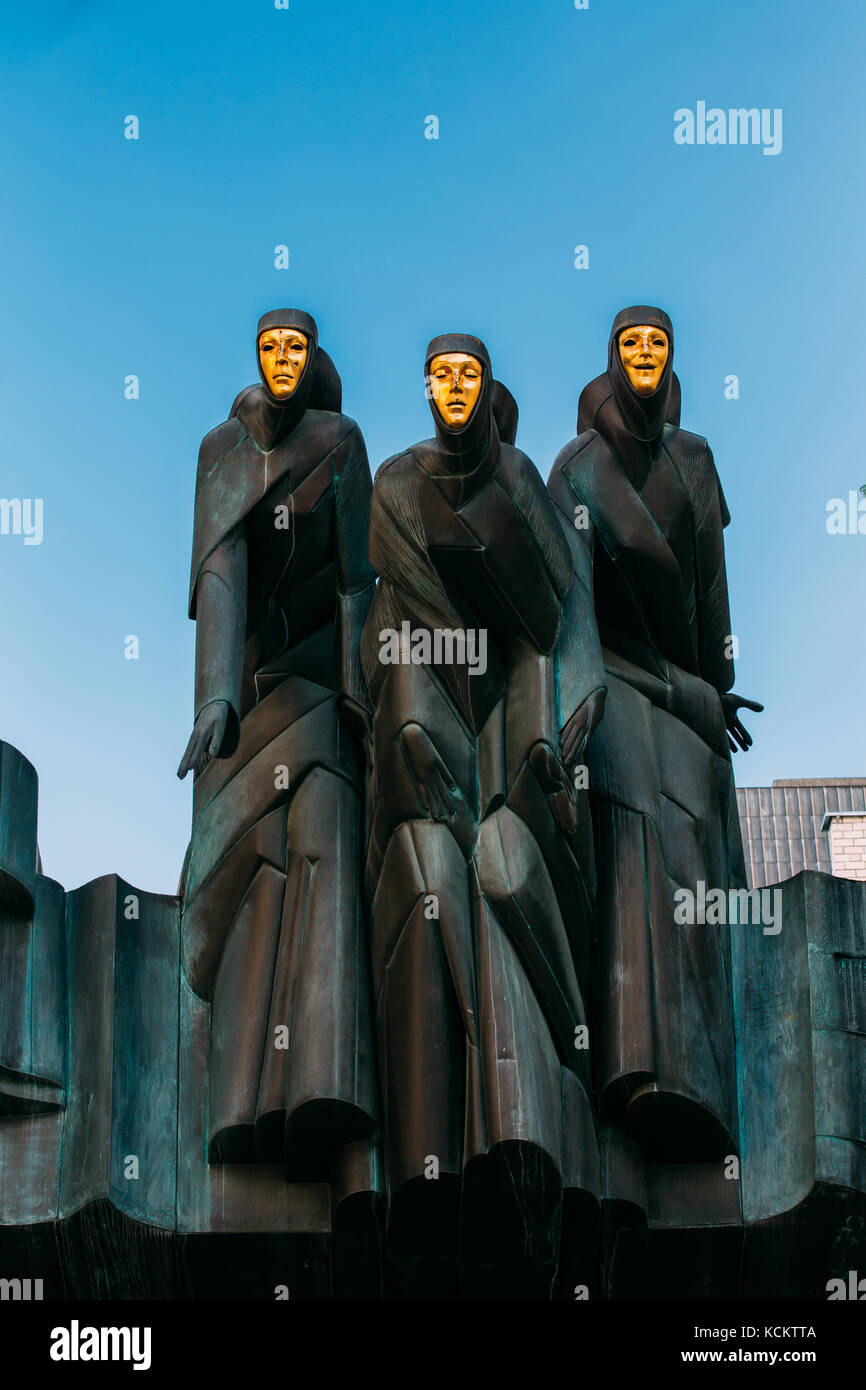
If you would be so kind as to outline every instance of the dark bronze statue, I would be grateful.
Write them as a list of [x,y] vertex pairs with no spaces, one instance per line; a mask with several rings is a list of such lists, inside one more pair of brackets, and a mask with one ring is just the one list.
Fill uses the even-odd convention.
[[[543,483],[530,460],[513,446],[518,411],[511,395],[493,378],[486,346],[470,335],[446,334],[429,343],[425,365],[436,435],[386,462],[376,475],[371,510],[370,560],[381,577],[362,639],[363,664],[374,706],[374,751],[367,874],[382,1078],[390,1246],[430,1255],[457,1255],[465,1264],[506,1259],[553,1266],[561,1223],[600,1191],[583,1011],[594,877],[586,798],[578,799],[561,759],[556,657],[563,601],[573,587],[569,551]],[[582,588],[571,616],[572,643],[567,730],[569,755],[575,762],[601,709],[604,678],[589,589]]]
[[658,309],[638,305],[617,315],[610,335],[607,371],[580,398],[584,430],[556,459],[548,485],[575,556],[576,582],[592,584],[606,671],[607,697],[604,717],[587,753],[600,875],[593,1039],[601,1118],[639,1142],[649,1160],[715,1159],[737,1151],[737,1114],[728,921],[677,920],[674,895],[746,886],[730,750],[752,743],[737,714],[740,707],[763,708],[731,693],[734,676],[723,536],[729,516],[708,442],[676,427],[680,403],[672,401],[674,336],[670,318]]
[[205,437],[199,454],[189,615],[196,620],[195,727],[177,775],[195,768],[193,831],[182,878],[184,971],[194,991],[211,1002],[208,1155],[210,1162],[282,1161],[296,1178],[323,1178],[340,1147],[374,1134],[377,1109],[367,947],[360,901],[363,763],[358,737],[368,724],[358,642],[375,586],[366,553],[371,481],[362,434],[354,422],[340,414],[341,381],[319,342],[314,318],[298,310],[276,310],[259,320],[256,343],[262,382],[239,394],[228,420]]
[[37,847],[37,771],[18,751],[0,742],[0,1261],[4,1298],[91,1299],[567,1298],[834,1299],[862,1296],[866,1178],[862,1093],[866,1007],[866,884],[810,870],[756,894],[772,925],[717,913],[744,876],[730,752],[750,746],[735,694],[723,538],[728,512],[707,441],[681,430],[670,319],[641,305],[616,316],[605,371],[580,394],[578,437],[559,455],[547,488],[515,444],[518,411],[478,338],[449,334],[430,343],[425,367],[436,435],[387,462],[372,487],[360,430],[341,414],[341,382],[307,313],[281,309],[262,318],[256,340],[260,377],[201,444],[189,609],[196,622],[195,725],[178,775],[194,770],[194,822],[179,896],[149,893],[109,873],[71,892],[44,876]]

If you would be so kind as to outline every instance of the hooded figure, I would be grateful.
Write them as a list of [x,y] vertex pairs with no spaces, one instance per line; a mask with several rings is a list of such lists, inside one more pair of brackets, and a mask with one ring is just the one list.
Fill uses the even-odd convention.
[[[575,1041],[582,1023],[594,871],[588,807],[579,807],[558,754],[560,725],[555,667],[563,601],[572,586],[569,553],[540,477],[529,459],[512,445],[518,412],[512,396],[494,380],[486,347],[468,334],[446,334],[429,343],[424,369],[444,354],[469,354],[481,371],[480,388],[468,419],[452,426],[431,399],[436,435],[386,462],[376,474],[371,510],[370,559],[381,577],[361,642],[364,669],[374,707],[374,755],[367,868],[383,1100],[391,1250],[461,1260],[463,1269],[510,1260],[549,1279],[556,1264],[560,1221],[597,1208],[599,1181],[587,1055]],[[570,712],[580,706],[585,720],[603,684],[600,650],[587,593],[583,638],[586,658]]]
[[[591,429],[610,435],[615,434],[627,450],[630,431],[625,418],[635,428],[636,436],[645,440],[651,438],[657,422],[647,417],[662,414],[663,421],[679,428],[681,412],[681,392],[679,380],[672,368],[673,346],[673,327],[668,315],[661,310],[648,306],[635,306],[620,312],[615,319],[608,340],[608,370],[584,387],[579,398],[577,422],[577,436]],[[638,324],[644,324],[661,328],[668,334],[670,350],[663,381],[659,387],[652,405],[644,412],[645,398],[641,398],[631,389],[620,358],[618,347],[620,331]]]
[[[593,412],[595,425],[565,447],[555,461],[548,485],[566,533],[582,540],[581,575],[589,564],[608,687],[604,718],[589,750],[588,769],[597,840],[599,896],[593,1037],[601,1119],[637,1140],[649,1161],[717,1160],[737,1150],[737,1110],[727,914],[705,923],[681,904],[700,903],[703,890],[745,887],[745,873],[730,754],[733,735],[744,749],[751,741],[737,718],[738,697],[734,696],[723,528],[729,519],[709,444],[670,423],[673,388],[673,328],[667,315],[646,305],[618,313],[609,339],[608,398]],[[620,335],[642,324],[665,331],[669,352],[654,391],[636,390],[620,357]]]
[[356,423],[340,414],[340,379],[319,346],[315,320],[299,309],[267,313],[259,322],[256,343],[271,329],[296,329],[306,342],[306,360],[291,396],[275,397],[260,366],[263,382],[240,393],[228,420],[205,437],[199,453],[189,611],[196,624],[195,728],[178,775],[196,767],[192,836],[181,880],[183,964],[190,987],[212,1007],[207,1156],[211,1162],[283,1161],[297,1179],[339,1179],[335,1165],[375,1130],[377,1106],[366,940],[360,905],[363,762],[356,737],[368,719],[358,643],[375,584],[366,554],[371,481],[363,439]]
[[329,355],[319,346],[317,325],[312,316],[301,310],[273,310],[261,317],[257,326],[257,345],[266,330],[281,328],[296,328],[307,338],[308,355],[302,375],[296,389],[288,400],[275,397],[269,388],[260,357],[257,353],[260,382],[246,388],[238,394],[230,412],[230,418],[238,415],[263,448],[271,449],[292,430],[308,407],[340,414],[342,393],[340,377]]

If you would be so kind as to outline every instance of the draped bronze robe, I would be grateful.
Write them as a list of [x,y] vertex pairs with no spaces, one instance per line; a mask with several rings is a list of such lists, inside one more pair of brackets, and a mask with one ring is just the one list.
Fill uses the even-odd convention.
[[[540,784],[529,759],[533,748],[558,749],[559,726],[555,661],[562,602],[572,583],[568,553],[542,482],[528,457],[495,436],[472,470],[454,476],[437,440],[426,441],[383,465],[376,476],[371,513],[371,561],[381,577],[361,645],[375,711],[375,753],[367,866],[382,1077],[391,1240],[447,1253],[459,1214],[463,1259],[554,1259],[560,1218],[598,1201],[599,1179],[587,1052],[576,1047],[576,1030],[583,1024],[594,873],[588,815],[566,836],[554,815],[558,793]],[[382,664],[382,638],[407,622],[412,633],[483,628],[487,633],[487,671],[472,675],[457,665]],[[409,727],[421,727],[453,780],[457,810],[452,819],[433,820],[420,805],[400,736]],[[581,699],[604,682],[589,595],[584,597],[585,659],[570,698]],[[438,1181],[424,1180],[430,1157],[437,1159]]]
[[642,487],[634,487],[613,448],[592,429],[561,450],[547,484],[568,535],[580,537],[591,571],[608,688],[605,716],[590,745],[588,760],[599,865],[599,917],[593,1038],[602,1117],[639,1139],[648,1158],[673,1161],[717,1157],[736,1151],[737,1118],[728,925],[676,923],[674,893],[746,886],[729,745],[720,696],[734,684],[722,526],[729,520],[711,452],[705,440],[665,424]]
[[193,832],[183,873],[183,966],[193,990],[211,1003],[208,1150],[210,1161],[286,1160],[289,1173],[300,1178],[325,1178],[338,1147],[372,1136],[377,1120],[375,1054],[369,996],[368,946],[360,902],[363,761],[339,713],[343,700],[366,701],[359,651],[360,632],[374,591],[366,542],[371,481],[363,439],[355,422],[337,413],[308,408],[286,436],[267,448],[237,414],[205,437],[199,461],[189,614],[197,619],[196,714],[212,700],[227,700],[231,710],[224,746],[195,779]]

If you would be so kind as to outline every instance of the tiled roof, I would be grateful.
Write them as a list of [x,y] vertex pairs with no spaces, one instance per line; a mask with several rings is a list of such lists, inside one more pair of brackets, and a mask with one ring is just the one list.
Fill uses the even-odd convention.
[[749,887],[761,887],[788,879],[804,868],[831,872],[829,835],[821,829],[825,814],[836,811],[866,811],[866,778],[843,777],[832,779],[778,779],[769,787],[737,788],[737,794]]

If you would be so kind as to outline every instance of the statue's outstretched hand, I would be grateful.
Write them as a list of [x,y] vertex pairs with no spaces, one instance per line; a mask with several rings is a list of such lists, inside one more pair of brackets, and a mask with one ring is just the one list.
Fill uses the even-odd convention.
[[457,785],[429,737],[420,725],[408,724],[401,731],[400,737],[403,750],[413,776],[420,803],[426,814],[436,821],[451,820],[457,813],[457,800],[460,795]]
[[203,767],[210,758],[216,756],[225,736],[230,708],[228,701],[218,700],[205,705],[200,712],[177,772],[178,778],[183,779],[192,768],[199,768],[200,763]]
[[567,769],[571,770],[579,761],[593,731],[602,719],[607,691],[603,687],[592,692],[578,707],[565,724],[561,734],[562,759]]
[[741,707],[750,709],[756,712],[763,712],[764,706],[759,703],[739,696],[731,692],[720,696],[724,713],[725,721],[728,732],[728,740],[732,752],[738,751],[738,747],[744,751],[748,751],[754,741],[739,718],[738,712]]

